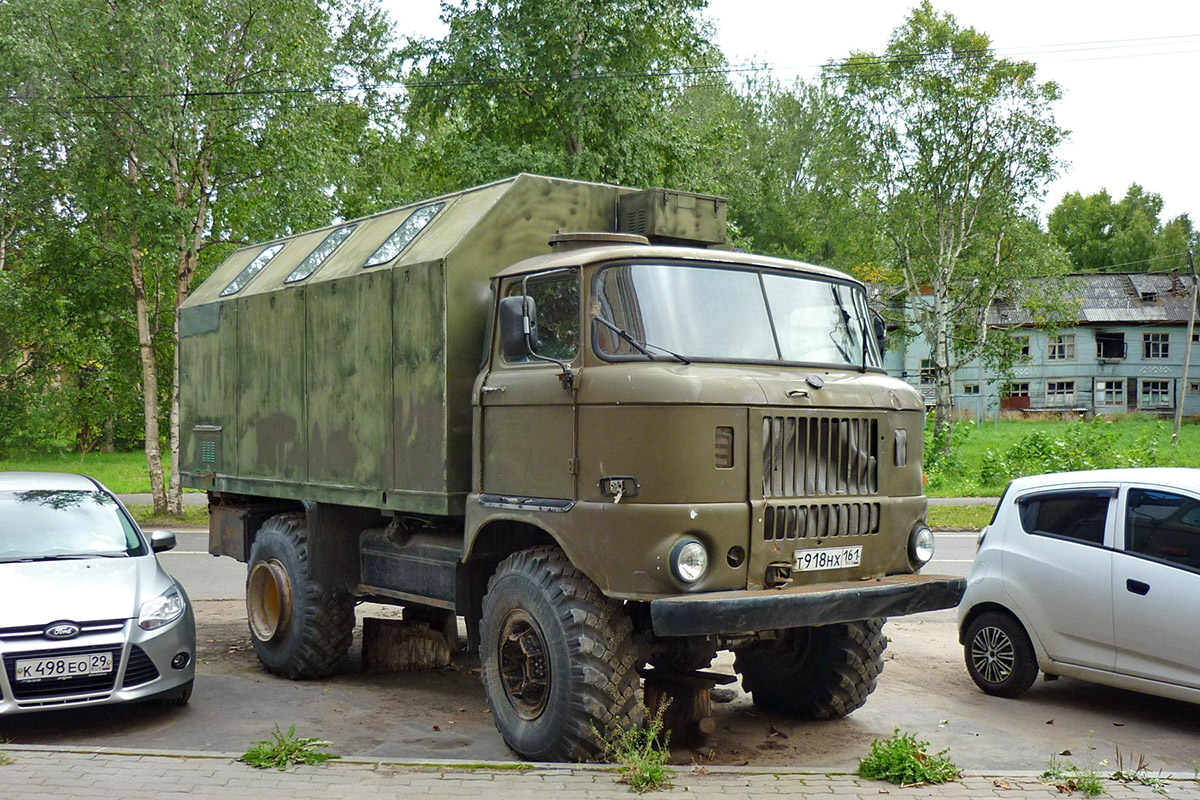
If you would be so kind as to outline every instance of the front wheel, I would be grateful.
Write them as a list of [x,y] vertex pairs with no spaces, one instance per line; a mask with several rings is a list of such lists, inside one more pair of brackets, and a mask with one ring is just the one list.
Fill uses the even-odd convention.
[[986,693],[1001,697],[1014,698],[1028,690],[1036,680],[1038,665],[1031,641],[1021,623],[1007,613],[991,611],[980,615],[968,627],[965,638],[964,653],[967,670],[977,686]]
[[483,602],[481,626],[481,656],[484,684],[495,724],[509,747],[526,759],[541,761],[577,761],[595,758],[603,754],[602,736],[614,726],[624,730],[639,721],[642,711],[637,692],[638,678],[631,622],[619,604],[610,600],[555,547],[536,547],[514,554],[501,563],[489,583]]
[[743,688],[759,706],[804,719],[838,719],[861,707],[874,690],[883,667],[882,655],[886,645],[882,618],[854,622],[781,630],[774,641],[760,641],[736,652],[735,669],[741,676]]
[[331,674],[350,647],[354,625],[354,600],[348,593],[321,585],[310,577],[305,514],[289,513],[271,517],[260,528],[251,549],[246,591],[247,613],[252,642],[259,659],[269,671],[292,679],[321,677]]

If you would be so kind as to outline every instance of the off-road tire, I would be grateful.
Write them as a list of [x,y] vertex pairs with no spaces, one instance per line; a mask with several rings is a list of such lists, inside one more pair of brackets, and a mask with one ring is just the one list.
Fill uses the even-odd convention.
[[1028,635],[1021,623],[1009,614],[997,611],[990,611],[982,614],[969,624],[964,640],[964,658],[968,672],[978,687],[987,694],[1014,699],[1025,692],[1035,683],[1039,669],[1036,655]]
[[[600,757],[605,749],[602,739],[613,727],[624,730],[640,721],[642,714],[631,621],[619,604],[610,600],[555,547],[541,546],[518,552],[503,561],[489,581],[482,609],[480,653],[483,679],[494,722],[509,747],[524,758],[537,761],[582,761]],[[535,680],[523,682],[518,676],[534,676]]]
[[[304,513],[286,513],[269,518],[258,531],[250,553],[247,582],[247,609],[251,617],[250,634],[257,656],[268,671],[292,679],[316,678],[330,675],[346,655],[351,643],[355,621],[353,599],[348,593],[321,585],[310,577],[308,556],[306,519]],[[268,567],[286,572],[285,602],[289,604],[289,613],[278,621],[278,629],[268,638],[255,631],[252,591],[259,595],[262,590],[252,589],[257,569]]]
[[804,719],[826,720],[844,717],[863,705],[874,690],[883,667],[883,654],[887,641],[882,632],[884,619],[870,619],[846,623],[782,630],[775,641],[759,641],[736,652],[734,668],[741,676],[742,687],[758,706]]

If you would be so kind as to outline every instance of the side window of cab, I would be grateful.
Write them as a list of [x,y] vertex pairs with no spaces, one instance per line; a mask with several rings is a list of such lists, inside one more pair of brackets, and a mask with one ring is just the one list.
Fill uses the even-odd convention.
[[537,339],[534,343],[534,351],[540,358],[530,355],[504,359],[509,363],[528,363],[550,359],[561,362],[572,362],[579,353],[580,319],[580,287],[578,274],[573,272],[541,279],[531,278],[526,281],[519,280],[512,283],[505,293],[506,297],[516,297],[525,294],[532,300],[532,307],[535,311]]

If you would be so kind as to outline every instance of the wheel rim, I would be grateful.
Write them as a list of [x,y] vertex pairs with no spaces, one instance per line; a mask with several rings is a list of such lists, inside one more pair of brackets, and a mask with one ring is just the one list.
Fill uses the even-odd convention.
[[261,641],[270,641],[287,628],[292,612],[292,585],[286,570],[277,559],[255,562],[252,566],[247,581],[247,608],[249,624],[254,635]]
[[1006,632],[997,627],[989,626],[980,629],[972,640],[971,657],[973,667],[983,680],[992,684],[1002,683],[1013,674],[1016,658],[1015,648],[1011,639]]
[[506,695],[512,707],[521,718],[531,720],[540,716],[546,708],[551,684],[551,671],[544,637],[535,620],[523,610],[517,609],[510,612],[505,618],[498,635],[498,668]]

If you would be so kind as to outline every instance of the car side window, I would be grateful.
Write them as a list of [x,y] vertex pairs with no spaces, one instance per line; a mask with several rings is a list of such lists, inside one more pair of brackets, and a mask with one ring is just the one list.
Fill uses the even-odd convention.
[[1172,563],[1193,570],[1200,571],[1200,501],[1180,494],[1156,490],[1130,489],[1126,505],[1125,551]]
[[1103,545],[1109,504],[1113,494],[1110,490],[1089,490],[1035,495],[1021,499],[1018,504],[1022,526],[1026,532],[1037,535],[1050,535],[1096,545]]

